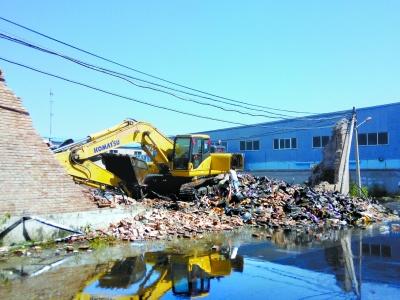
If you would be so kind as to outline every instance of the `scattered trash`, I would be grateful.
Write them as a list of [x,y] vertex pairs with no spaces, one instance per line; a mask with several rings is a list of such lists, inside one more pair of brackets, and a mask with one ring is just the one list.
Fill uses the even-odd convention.
[[125,195],[116,193],[108,190],[104,191],[98,189],[94,189],[87,187],[83,187],[83,191],[86,195],[90,199],[100,208],[114,208],[118,206],[119,205],[132,205],[136,203],[136,200]]
[[3,246],[4,247],[0,247],[0,254],[3,253],[7,253],[9,251],[9,247]]
[[392,224],[391,225],[391,230],[394,232],[400,232],[400,224],[394,223]]
[[385,232],[389,233],[389,231],[390,227],[386,225],[383,225],[379,227],[379,231],[382,233],[387,233]]
[[390,233],[390,227],[386,225],[381,225],[380,227],[379,225],[379,230],[380,234],[385,235],[391,234]]
[[[216,176],[216,185],[202,188],[193,202],[177,201],[162,199],[142,199],[141,204],[149,208],[145,213],[110,224],[108,228],[89,233],[89,238],[100,236],[111,236],[121,240],[132,241],[152,239],[167,239],[172,237],[183,238],[193,238],[207,232],[230,230],[241,227],[246,224],[262,228],[295,230],[308,231],[314,228],[331,228],[335,229],[356,226],[362,228],[371,223],[394,217],[387,209],[372,200],[350,197],[320,186],[316,189],[296,184],[292,185],[280,180],[274,180],[267,177],[256,177],[249,174],[238,174],[232,172],[224,176]],[[108,195],[108,199],[115,201],[117,195],[112,196]],[[392,226],[392,230],[400,230],[400,227]],[[86,239],[82,237],[75,237],[79,240]]]
[[90,246],[88,245],[80,245],[78,249],[82,251],[86,251],[89,250]]

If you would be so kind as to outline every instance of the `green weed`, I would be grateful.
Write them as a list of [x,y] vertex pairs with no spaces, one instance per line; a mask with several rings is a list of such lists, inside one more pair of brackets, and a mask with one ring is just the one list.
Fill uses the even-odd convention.
[[[359,189],[358,185],[354,182],[351,182],[350,185],[350,192],[349,192],[352,197],[356,197],[360,196]],[[368,198],[369,195],[368,188],[369,187],[363,186],[361,188],[361,197],[364,198]]]

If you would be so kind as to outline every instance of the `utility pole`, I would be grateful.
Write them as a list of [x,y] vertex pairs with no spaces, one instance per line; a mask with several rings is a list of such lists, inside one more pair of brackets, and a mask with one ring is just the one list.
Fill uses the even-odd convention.
[[349,192],[349,183],[350,179],[349,174],[349,166],[350,152],[352,143],[352,139],[354,130],[354,124],[356,119],[355,108],[354,106],[353,108],[352,117],[350,123],[350,128],[347,127],[347,132],[344,143],[344,150],[342,154],[339,171],[339,192],[343,194],[348,194]]
[[357,122],[357,118],[356,117],[355,124],[355,128],[354,126],[355,134],[355,149],[356,169],[357,183],[358,189],[358,194],[361,198],[362,194],[362,188],[360,170],[360,165],[359,152],[358,133],[358,127],[371,120],[372,120],[372,117],[368,116],[365,120],[358,124]]
[[50,108],[49,121],[49,142],[51,142],[52,134],[52,127],[53,111],[53,95],[54,95],[51,89],[50,88],[49,97],[49,104]]
[[355,132],[355,151],[356,169],[356,176],[357,178],[358,194],[360,198],[362,195],[362,189],[361,180],[360,169],[359,150],[358,136],[358,132],[357,117],[355,119],[355,124],[354,128]]

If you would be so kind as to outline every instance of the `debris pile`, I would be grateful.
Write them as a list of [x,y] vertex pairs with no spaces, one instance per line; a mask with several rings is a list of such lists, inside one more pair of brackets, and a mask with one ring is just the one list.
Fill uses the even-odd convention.
[[223,207],[226,215],[239,215],[245,223],[264,225],[270,227],[319,226],[329,225],[335,227],[361,225],[381,220],[389,215],[387,209],[371,200],[346,196],[332,190],[316,189],[300,185],[292,185],[280,180],[273,180],[266,177],[257,177],[247,174],[240,174],[235,185],[231,177],[228,184],[224,183],[225,193],[221,187],[222,193],[208,194],[199,199],[200,205],[207,207]]
[[118,194],[112,191],[108,191],[108,190],[103,191],[98,189],[94,189],[87,187],[82,187],[83,189],[84,195],[85,193],[89,200],[90,199],[100,208],[104,208],[108,207],[110,208],[114,208],[120,205],[131,205],[136,203],[136,200],[127,196],[122,194]]
[[337,229],[343,227],[356,226],[363,227],[370,223],[394,217],[387,209],[372,200],[349,197],[336,192],[299,185],[291,185],[283,181],[270,179],[266,177],[257,177],[247,174],[237,174],[233,171],[229,174],[216,177],[216,185],[200,188],[198,198],[194,202],[173,201],[157,199],[144,199],[141,203],[149,209],[146,213],[111,224],[106,230],[97,231],[101,235],[112,236],[123,240],[164,239],[175,237],[190,238],[208,232],[227,230],[231,230],[247,224],[258,227],[274,229],[278,228],[303,230],[307,231],[316,228],[330,228]]
[[100,233],[110,235],[119,239],[131,241],[149,239],[166,239],[175,237],[182,238],[191,238],[195,236],[201,238],[203,233],[208,232],[228,230],[232,230],[243,225],[242,219],[239,216],[231,217],[221,214],[214,210],[208,211],[193,210],[189,212],[161,209],[155,209],[145,214],[136,216],[131,218],[126,218],[116,223],[110,224],[108,230]]

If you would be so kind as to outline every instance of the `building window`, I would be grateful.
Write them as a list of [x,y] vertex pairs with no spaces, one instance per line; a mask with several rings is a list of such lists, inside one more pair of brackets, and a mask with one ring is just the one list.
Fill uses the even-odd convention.
[[368,133],[368,145],[377,145],[377,134],[375,133]]
[[313,148],[322,148],[326,146],[328,144],[329,140],[329,136],[313,136]]
[[253,141],[246,141],[246,150],[253,150]]
[[279,149],[279,139],[274,139],[274,149],[277,150]]
[[282,139],[274,139],[273,144],[273,148],[274,150],[289,149],[296,149],[297,147],[297,138],[284,138]]
[[280,139],[279,142],[279,147],[280,149],[284,149],[285,147],[285,139]]
[[383,145],[387,145],[388,143],[388,133],[386,132],[378,132],[378,144]]
[[363,242],[362,247],[362,253],[367,256],[372,256],[391,257],[392,255],[392,249],[390,245],[380,244],[364,244]]
[[362,133],[358,134],[358,141],[359,145],[387,145],[388,143],[388,133],[386,132],[374,132],[372,133]]
[[258,140],[248,140],[244,141],[240,141],[240,149],[241,151],[245,151],[260,150],[260,141]]
[[328,136],[322,136],[321,139],[322,143],[322,147],[324,147],[329,143],[330,137]]
[[358,141],[359,145],[367,145],[367,135],[365,134],[358,134]]
[[260,150],[260,144],[259,140],[254,140],[253,143],[253,150]]

